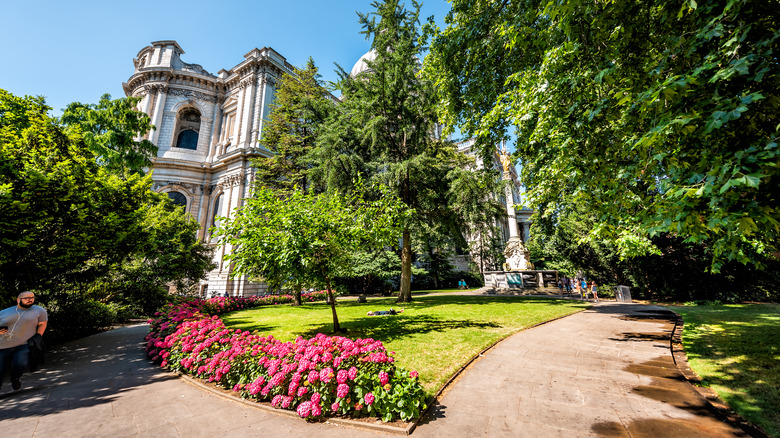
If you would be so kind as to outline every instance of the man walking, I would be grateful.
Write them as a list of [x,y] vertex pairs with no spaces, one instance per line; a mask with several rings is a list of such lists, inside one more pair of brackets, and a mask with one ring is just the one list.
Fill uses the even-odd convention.
[[46,310],[34,304],[35,297],[33,292],[26,291],[19,294],[17,298],[17,305],[0,311],[0,387],[3,380],[5,371],[9,368],[13,391],[18,391],[21,387],[20,377],[28,367],[29,359],[29,353],[28,340],[36,334],[42,335],[46,328],[48,319]]

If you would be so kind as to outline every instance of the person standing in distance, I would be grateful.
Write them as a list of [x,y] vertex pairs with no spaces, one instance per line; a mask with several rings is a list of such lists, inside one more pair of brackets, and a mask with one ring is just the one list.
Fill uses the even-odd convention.
[[18,391],[21,387],[20,377],[28,367],[29,359],[29,349],[27,341],[36,334],[43,335],[47,325],[48,318],[46,310],[34,304],[35,296],[32,291],[26,291],[19,294],[17,298],[17,305],[0,311],[0,387],[6,369],[10,369],[10,374],[13,391]]

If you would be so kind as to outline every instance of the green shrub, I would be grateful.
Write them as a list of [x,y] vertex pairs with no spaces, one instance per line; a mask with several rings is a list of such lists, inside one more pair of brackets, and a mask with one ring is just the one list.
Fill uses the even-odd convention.
[[110,327],[118,322],[116,309],[109,305],[89,299],[61,303],[51,302],[46,306],[49,314],[49,322],[47,327],[46,338],[48,343],[59,343],[91,335]]

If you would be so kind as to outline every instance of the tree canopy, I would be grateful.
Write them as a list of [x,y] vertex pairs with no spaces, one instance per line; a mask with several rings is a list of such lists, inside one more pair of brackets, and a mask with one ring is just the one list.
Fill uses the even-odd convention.
[[403,221],[406,210],[399,200],[386,190],[381,190],[385,195],[374,201],[366,200],[358,190],[348,194],[333,192],[314,194],[296,190],[287,196],[282,196],[270,189],[258,187],[250,199],[228,219],[222,219],[222,225],[214,231],[221,245],[230,245],[233,251],[224,258],[234,265],[234,275],[246,275],[254,279],[264,281],[275,287],[285,287],[296,291],[311,287],[326,287],[332,308],[334,331],[340,331],[332,290],[333,281],[337,276],[351,273],[353,254],[367,248],[391,245],[397,236],[399,225]]
[[780,206],[778,200],[780,149],[777,144],[780,79],[777,56],[779,38],[777,1],[724,0],[708,2],[658,0],[597,2],[587,1],[550,2],[535,0],[507,2],[453,0],[445,29],[427,28],[435,34],[424,70],[440,91],[440,113],[451,127],[461,122],[465,133],[477,135],[485,148],[506,134],[510,126],[516,128],[517,152],[528,197],[540,216],[554,217],[567,204],[584,204],[598,219],[589,236],[614,242],[622,256],[659,253],[651,238],[667,233],[692,244],[705,244],[713,272],[731,260],[761,266],[771,252],[778,252]]

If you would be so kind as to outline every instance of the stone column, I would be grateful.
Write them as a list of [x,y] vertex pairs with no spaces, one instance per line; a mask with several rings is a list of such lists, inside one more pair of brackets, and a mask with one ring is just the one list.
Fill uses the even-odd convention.
[[223,122],[222,117],[221,104],[222,96],[218,95],[215,99],[214,107],[213,112],[213,124],[212,135],[210,140],[207,158],[208,162],[212,160],[216,152],[216,147],[219,142],[219,138],[221,131]]
[[259,75],[256,82],[255,103],[254,116],[252,122],[252,132],[250,142],[250,147],[257,147],[258,145],[259,136],[261,120],[263,116],[262,111],[262,107],[265,94],[265,86],[266,84],[265,75]]
[[[507,210],[509,227],[510,235],[510,241],[514,238],[519,238],[518,228],[514,205],[514,201],[513,190],[509,184],[506,188],[506,206]],[[503,175],[502,179],[506,181],[511,181],[511,175],[507,170]]]
[[248,88],[246,95],[247,102],[245,106],[245,112],[244,116],[245,120],[242,124],[243,128],[241,143],[246,147],[250,147],[251,136],[252,136],[253,121],[256,104],[256,96],[257,88],[256,83],[257,81],[255,77],[251,77],[245,81],[245,87]]
[[[529,269],[528,252],[519,236],[517,222],[514,205],[513,187],[509,184],[506,190],[506,201],[510,236],[507,242],[504,253],[506,260],[506,269],[510,271],[525,270]],[[502,162],[504,169],[502,179],[511,183],[512,177],[509,168],[511,164],[508,153],[504,152],[502,155]]]
[[163,117],[165,109],[165,103],[167,95],[167,86],[163,85],[157,86],[157,94],[154,111],[153,122],[156,128],[152,132],[150,141],[160,148],[158,143],[160,130],[161,130]]
[[231,146],[234,148],[238,146],[240,142],[240,133],[242,122],[244,118],[244,111],[245,87],[241,86],[240,88],[235,117],[233,133],[229,133],[233,136],[233,141]]

